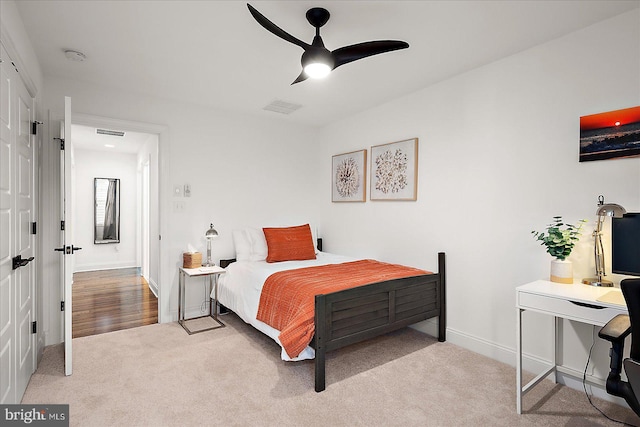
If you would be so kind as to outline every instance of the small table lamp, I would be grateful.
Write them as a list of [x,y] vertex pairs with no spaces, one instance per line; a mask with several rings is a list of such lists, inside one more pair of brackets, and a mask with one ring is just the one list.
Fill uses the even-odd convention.
[[207,239],[207,257],[206,261],[204,265],[206,267],[213,266],[216,264],[212,261],[211,256],[211,241],[214,239],[218,238],[219,235],[217,231],[213,228],[213,224],[210,224],[210,228],[206,231],[205,236],[206,241]]
[[598,198],[598,208],[596,214],[598,218],[597,221],[596,228],[593,233],[595,243],[594,252],[595,257],[596,277],[583,279],[582,283],[594,286],[611,287],[613,286],[613,282],[602,277],[605,276],[605,268],[602,238],[602,225],[606,217],[622,217],[626,212],[625,208],[617,204],[610,203],[604,204],[604,196],[600,195]]

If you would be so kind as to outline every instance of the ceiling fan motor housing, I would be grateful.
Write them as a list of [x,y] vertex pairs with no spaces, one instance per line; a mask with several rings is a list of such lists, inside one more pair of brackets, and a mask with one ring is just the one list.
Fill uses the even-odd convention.
[[329,50],[323,47],[317,47],[313,46],[304,52],[302,56],[301,61],[303,68],[310,64],[315,63],[322,63],[328,65],[333,70],[335,63],[334,59]]

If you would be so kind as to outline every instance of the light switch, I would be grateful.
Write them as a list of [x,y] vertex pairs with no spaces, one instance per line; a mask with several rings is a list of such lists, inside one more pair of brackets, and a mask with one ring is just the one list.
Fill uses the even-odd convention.
[[173,204],[173,212],[176,213],[180,213],[184,212],[185,208],[185,202],[183,201],[174,201]]
[[188,184],[184,184],[184,197],[190,197],[191,195],[190,185]]
[[173,196],[176,197],[182,197],[182,186],[178,185],[175,185],[173,191]]

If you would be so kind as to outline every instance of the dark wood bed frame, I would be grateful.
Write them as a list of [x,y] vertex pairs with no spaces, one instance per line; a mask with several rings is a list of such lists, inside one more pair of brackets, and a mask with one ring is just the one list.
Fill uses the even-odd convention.
[[[321,392],[326,388],[325,365],[326,352],[373,338],[430,318],[438,317],[438,341],[442,342],[446,340],[445,253],[441,251],[438,255],[438,273],[397,279],[375,283],[315,297],[315,334],[310,345],[315,349],[315,392]],[[236,260],[220,260],[220,266],[224,268]],[[318,239],[318,249],[322,251],[322,239]]]

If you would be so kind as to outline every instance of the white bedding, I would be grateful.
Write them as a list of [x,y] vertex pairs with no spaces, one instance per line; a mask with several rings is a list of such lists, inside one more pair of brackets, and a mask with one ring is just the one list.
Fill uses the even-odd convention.
[[[290,261],[271,263],[264,261],[240,261],[230,264],[226,269],[226,273],[219,276],[218,287],[218,298],[220,303],[236,313],[242,319],[270,337],[281,346],[278,336],[281,332],[256,319],[262,288],[266,279],[272,274],[279,271],[315,266],[342,263],[357,260],[349,257],[322,252],[318,252],[316,260]],[[287,361],[314,359],[315,351],[309,346],[295,358],[290,358],[283,348],[281,352],[281,359]]]

